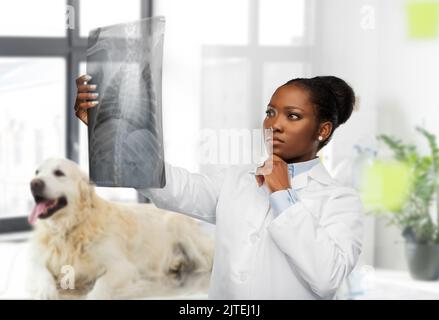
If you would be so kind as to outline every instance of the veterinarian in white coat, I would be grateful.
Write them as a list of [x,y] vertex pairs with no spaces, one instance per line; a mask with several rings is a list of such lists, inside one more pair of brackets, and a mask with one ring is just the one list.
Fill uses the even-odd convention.
[[[162,189],[137,190],[149,198],[156,206],[181,213],[216,224],[215,235],[215,256],[209,292],[210,299],[333,299],[338,288],[356,264],[362,247],[362,226],[363,208],[359,197],[355,190],[341,185],[331,177],[316,154],[329,140],[337,127],[348,120],[352,112],[355,100],[353,91],[347,83],[337,77],[317,77],[309,79],[293,79],[277,89],[270,100],[263,126],[273,130],[273,155],[261,167],[252,165],[233,166],[214,175],[191,173],[184,169],[166,164],[166,186]],[[273,164],[272,171],[267,171],[269,164]]]

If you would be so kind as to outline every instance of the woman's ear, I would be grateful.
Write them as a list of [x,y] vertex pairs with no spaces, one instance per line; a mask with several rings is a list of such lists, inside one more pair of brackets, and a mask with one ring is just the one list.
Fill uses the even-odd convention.
[[333,124],[329,121],[327,121],[320,124],[320,127],[316,138],[317,140],[320,135],[322,137],[322,141],[324,141],[328,139],[328,138],[331,134],[333,129]]

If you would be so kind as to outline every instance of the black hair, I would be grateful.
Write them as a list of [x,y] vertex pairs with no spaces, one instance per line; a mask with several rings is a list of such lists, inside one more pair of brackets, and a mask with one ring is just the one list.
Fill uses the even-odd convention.
[[320,142],[318,149],[319,150],[329,142],[335,129],[340,125],[346,122],[351,117],[355,102],[355,94],[352,88],[343,80],[334,76],[318,76],[313,78],[296,78],[288,81],[283,85],[297,85],[303,88],[309,92],[312,103],[315,105],[316,109],[318,123],[326,121],[330,121],[333,126],[330,136],[325,140]]

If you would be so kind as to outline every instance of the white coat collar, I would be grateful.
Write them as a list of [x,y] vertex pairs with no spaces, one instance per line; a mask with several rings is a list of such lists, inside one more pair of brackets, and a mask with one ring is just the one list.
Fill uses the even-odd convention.
[[[309,177],[323,184],[329,184],[333,183],[333,179],[321,161],[318,164],[314,165],[311,169],[301,173],[296,176],[292,178],[292,187],[294,190],[306,187],[308,185]],[[254,166],[247,172],[250,174],[255,175],[257,168],[263,165],[263,162]]]

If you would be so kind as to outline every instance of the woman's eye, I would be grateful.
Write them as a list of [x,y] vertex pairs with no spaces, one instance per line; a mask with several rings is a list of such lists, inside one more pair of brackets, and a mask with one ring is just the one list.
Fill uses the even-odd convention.
[[60,177],[61,176],[65,176],[64,172],[63,172],[60,170],[55,170],[54,173],[54,175]]
[[[294,114],[290,114],[288,117],[292,119],[299,119],[300,117],[298,115]],[[294,117],[296,118],[293,118]]]
[[271,110],[266,110],[265,112],[268,117],[273,115],[273,111]]

